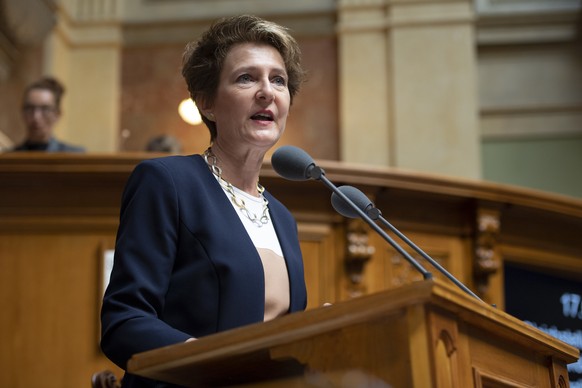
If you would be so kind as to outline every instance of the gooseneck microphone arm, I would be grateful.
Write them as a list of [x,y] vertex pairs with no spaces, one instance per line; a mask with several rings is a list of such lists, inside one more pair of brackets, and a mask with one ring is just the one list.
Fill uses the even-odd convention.
[[465,285],[457,279],[450,273],[444,268],[435,260],[427,254],[397,229],[392,225],[381,215],[379,217],[380,222],[387,227],[399,237],[403,241],[413,249],[431,264],[435,268],[445,276],[462,290],[479,301],[483,302],[478,296]]
[[[423,267],[413,258],[399,245],[375,223],[369,216],[356,206],[354,204],[354,208],[360,217],[367,223],[383,238],[406,259],[423,275],[424,279],[431,279],[433,275]],[[321,177],[313,179],[320,180],[338,196],[348,203],[353,205],[353,202],[346,196],[331,182],[326,177],[322,169],[318,167],[321,172]]]
[[275,151],[272,157],[272,165],[276,172],[284,178],[298,181],[312,179],[321,181],[336,195],[340,198],[363,220],[396,250],[412,265],[420,272],[425,280],[432,278],[432,274],[423,267],[413,258],[385,232],[362,210],[349,198],[343,193],[326,177],[323,169],[316,165],[310,156],[302,150],[296,147],[290,146],[284,146]]
[[[435,268],[462,290],[473,297],[482,302],[482,300],[466,286],[452,275],[435,260],[427,254],[419,247],[415,244],[383,217],[381,211],[375,207],[365,194],[356,188],[349,186],[341,186],[337,189],[347,197],[359,208],[367,214],[371,219],[378,220],[403,241],[426,260]],[[357,218],[351,211],[351,206],[347,209],[342,202],[332,194],[332,205],[339,213],[347,217]]]

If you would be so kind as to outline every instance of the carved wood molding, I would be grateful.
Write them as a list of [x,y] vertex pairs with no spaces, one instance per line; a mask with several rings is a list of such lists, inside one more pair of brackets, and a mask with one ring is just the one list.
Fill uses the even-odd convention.
[[375,247],[370,244],[368,233],[369,228],[366,228],[364,222],[360,220],[347,220],[346,235],[346,250],[344,263],[346,274],[349,280],[347,293],[351,297],[355,297],[366,294],[367,287],[363,279],[363,274],[367,263],[375,252]]
[[496,210],[478,208],[475,220],[476,224],[475,247],[474,252],[475,256],[474,267],[474,276],[477,288],[477,292],[482,296],[486,294],[489,289],[490,278],[500,270],[502,262],[499,252],[498,243],[498,238],[500,234],[500,212]]
[[529,386],[524,384],[523,384],[507,377],[491,371],[488,371],[475,367],[473,369],[474,384],[475,388],[485,388],[489,387],[508,388],[525,388]]

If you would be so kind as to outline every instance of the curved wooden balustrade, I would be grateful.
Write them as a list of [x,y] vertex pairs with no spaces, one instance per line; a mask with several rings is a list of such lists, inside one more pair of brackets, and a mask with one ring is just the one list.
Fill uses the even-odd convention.
[[[37,154],[15,153],[0,155],[0,293],[5,296],[0,328],[5,349],[0,360],[8,372],[0,376],[0,386],[51,386],[44,376],[54,376],[53,387],[84,386],[96,370],[114,369],[98,350],[98,313],[101,294],[101,268],[104,251],[113,249],[121,194],[128,175],[140,160],[158,155],[142,153],[106,155]],[[338,186],[348,184],[357,187],[370,197],[388,220],[487,302],[503,308],[503,260],[522,263],[578,279],[582,278],[582,200],[510,186],[393,169],[320,161],[328,178]],[[395,287],[421,277],[386,242],[361,221],[346,219],[335,212],[330,203],[331,191],[318,181],[293,182],[281,179],[267,162],[263,168],[261,183],[290,209],[297,218],[304,258],[309,296],[309,308]],[[67,364],[71,373],[53,374]],[[420,260],[436,277],[442,276]],[[22,367],[36,362],[37,368]]]

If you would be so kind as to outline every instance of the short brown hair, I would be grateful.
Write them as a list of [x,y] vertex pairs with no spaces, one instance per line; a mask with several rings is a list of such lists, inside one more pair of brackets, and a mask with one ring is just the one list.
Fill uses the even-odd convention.
[[[288,76],[288,86],[291,104],[305,77],[305,73],[301,65],[301,54],[299,46],[295,39],[289,34],[288,29],[277,24],[252,15],[239,15],[218,20],[205,32],[197,42],[190,42],[186,47],[183,57],[182,74],[186,81],[191,98],[195,101],[213,102],[217,91],[220,75],[224,61],[231,47],[241,43],[263,43],[274,47],[282,56]],[[209,129],[212,142],[216,137],[216,125],[202,115],[202,119]]]
[[26,87],[23,97],[23,103],[27,97],[30,91],[36,89],[46,90],[50,91],[54,95],[55,101],[55,106],[58,111],[60,111],[60,106],[62,97],[65,92],[65,88],[58,80],[54,78],[49,76],[45,76],[33,82]]

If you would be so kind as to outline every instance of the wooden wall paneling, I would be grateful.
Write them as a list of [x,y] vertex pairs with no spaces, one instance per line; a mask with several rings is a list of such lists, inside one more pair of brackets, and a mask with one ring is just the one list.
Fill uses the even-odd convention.
[[[422,275],[383,238],[374,234],[371,238],[372,244],[375,248],[375,252],[365,270],[365,280],[368,286],[368,293],[378,292],[387,289],[398,287],[413,281],[418,281],[423,279]],[[467,284],[470,263],[465,260],[470,243],[462,238],[445,235],[431,235],[424,233],[401,231],[421,249],[450,273],[462,282]],[[416,252],[395,236],[388,233],[414,259],[435,277],[442,279],[447,279],[444,275],[432,266]]]
[[337,255],[337,250],[341,248],[341,242],[339,242],[336,230],[331,225],[323,223],[298,222],[298,228],[301,248],[303,256],[306,284],[308,295],[308,309],[320,307],[326,303],[332,303],[337,300],[338,286],[338,279],[341,275],[340,263],[336,260]]
[[0,340],[4,345],[0,354],[0,361],[5,368],[0,376],[0,386],[61,388],[89,386],[91,375],[98,370],[111,369],[121,376],[121,371],[102,355],[99,348],[99,312],[102,287],[100,265],[104,247],[113,247],[118,216],[120,197],[124,182],[136,161],[131,157],[57,155],[19,153],[2,155],[0,159],[0,286],[3,313],[0,319]]
[[39,386],[40,381],[43,387],[70,387],[88,385],[92,372],[106,368],[114,369],[113,365],[102,356],[98,346],[100,290],[100,280],[98,273],[100,247],[104,240],[113,241],[110,235],[64,234],[0,235],[0,251],[2,255],[0,262],[0,291],[3,296],[3,311],[0,327],[2,335],[3,350],[0,361],[6,368],[0,376],[0,386],[21,387]]
[[374,247],[374,252],[363,271],[363,278],[364,288],[368,294],[382,290],[392,288],[392,281],[394,278],[394,273],[391,259],[393,254],[398,256],[398,254],[385,240],[374,232],[370,230],[369,233],[370,246]]

